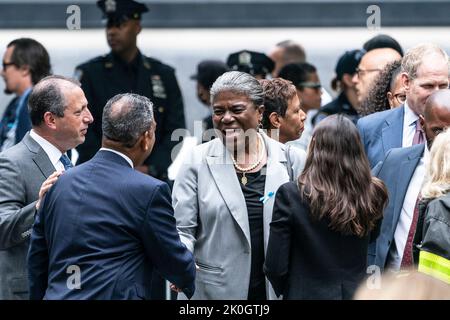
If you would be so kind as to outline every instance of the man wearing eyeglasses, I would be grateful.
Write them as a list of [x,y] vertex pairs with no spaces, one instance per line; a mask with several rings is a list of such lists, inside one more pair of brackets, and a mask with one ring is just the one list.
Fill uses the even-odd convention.
[[5,94],[15,94],[15,96],[6,108],[0,124],[0,151],[3,151],[20,142],[25,135],[31,128],[31,123],[27,106],[27,101],[33,85],[46,76],[50,74],[51,70],[49,55],[44,47],[40,43],[35,40],[27,38],[21,38],[13,40],[9,43],[3,57],[1,75],[5,82]]
[[382,161],[389,150],[393,148],[402,147],[408,147],[416,143],[415,141],[424,142],[423,132],[419,123],[419,116],[424,114],[425,104],[428,97],[436,90],[448,88],[449,82],[449,67],[448,56],[446,52],[436,45],[432,44],[421,44],[409,50],[403,58],[401,68],[401,74],[403,86],[406,91],[406,102],[400,107],[385,111],[372,114],[362,118],[358,122],[358,127],[371,167],[374,167],[378,162]]
[[389,48],[380,48],[369,51],[363,55],[354,75],[352,80],[356,87],[358,100],[360,104],[365,100],[377,77],[385,66],[389,63],[401,59],[401,57],[399,53],[393,49]]

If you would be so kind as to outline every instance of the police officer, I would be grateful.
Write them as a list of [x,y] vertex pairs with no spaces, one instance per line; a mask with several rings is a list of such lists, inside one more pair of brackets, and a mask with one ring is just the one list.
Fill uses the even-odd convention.
[[359,106],[355,85],[352,81],[353,76],[356,72],[357,67],[364,52],[363,50],[351,50],[345,52],[339,59],[335,68],[336,77],[331,81],[331,87],[336,91],[340,92],[338,96],[333,100],[320,108],[318,113],[313,117],[312,122],[314,126],[319,122],[328,116],[334,114],[343,114],[352,120],[355,124],[359,118],[358,110]]
[[227,64],[231,70],[235,71],[239,71],[248,73],[258,79],[264,79],[274,70],[275,64],[272,59],[263,53],[252,51],[247,50],[243,50],[230,54],[227,59]]
[[142,13],[149,11],[146,5],[130,0],[102,0],[97,2],[97,6],[101,9],[107,21],[106,32],[108,45],[112,48],[110,53],[97,57],[76,67],[75,75],[80,81],[89,103],[94,120],[92,127],[88,130],[85,143],[79,146],[79,164],[88,160],[100,149],[102,133],[101,123],[103,107],[110,98],[119,93],[130,92],[149,97],[154,104],[154,116],[157,123],[156,132],[156,143],[152,153],[143,166],[138,169],[162,180],[167,180],[167,169],[171,162],[171,150],[179,141],[171,141],[171,135],[174,129],[185,128],[184,108],[180,89],[173,68],[141,53],[136,44],[138,35],[142,29],[140,21]]

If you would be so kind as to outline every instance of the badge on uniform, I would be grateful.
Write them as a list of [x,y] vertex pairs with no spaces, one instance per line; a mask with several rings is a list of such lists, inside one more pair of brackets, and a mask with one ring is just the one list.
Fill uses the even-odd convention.
[[113,0],[106,0],[105,3],[105,11],[108,13],[115,12],[116,10],[116,2]]
[[162,81],[159,75],[152,75],[151,78],[152,86],[153,96],[157,98],[166,99],[167,97],[165,89]]

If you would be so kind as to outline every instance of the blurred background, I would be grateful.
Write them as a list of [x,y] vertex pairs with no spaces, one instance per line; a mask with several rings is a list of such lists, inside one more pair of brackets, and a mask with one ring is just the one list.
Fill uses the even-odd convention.
[[[450,1],[445,0],[415,1],[405,0],[375,1],[349,0],[345,1],[325,0],[312,1],[302,0],[161,0],[157,1],[143,1],[151,10],[142,17],[143,31],[138,39],[138,46],[145,55],[159,59],[175,68],[184,99],[187,127],[192,133],[194,121],[202,119],[207,113],[206,108],[197,100],[195,82],[189,78],[195,73],[198,62],[205,59],[226,59],[229,53],[244,49],[267,53],[278,42],[289,39],[298,42],[305,48],[308,61],[317,67],[321,81],[326,90],[333,95],[330,84],[338,57],[346,50],[361,48],[365,41],[380,33],[387,34],[398,40],[405,50],[421,42],[435,42],[450,53]],[[0,0],[0,45],[2,57],[9,41],[21,37],[31,37],[42,43],[47,49],[50,55],[54,73],[71,76],[76,65],[98,55],[108,52],[101,12],[92,0],[53,0],[41,1],[19,0]],[[71,14],[66,11],[71,4],[80,7],[80,30],[69,30],[65,22]],[[367,26],[367,21],[373,12],[367,10],[370,5],[377,5],[380,9],[380,27]],[[3,94],[4,82],[0,80],[0,115],[12,97]]]

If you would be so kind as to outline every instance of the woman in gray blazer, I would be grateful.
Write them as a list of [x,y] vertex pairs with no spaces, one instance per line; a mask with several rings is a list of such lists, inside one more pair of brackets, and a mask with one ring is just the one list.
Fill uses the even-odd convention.
[[264,110],[263,102],[264,90],[255,78],[245,73],[233,71],[224,74],[216,80],[211,89],[211,100],[213,111],[212,119],[218,138],[198,146],[193,151],[176,178],[173,191],[173,202],[179,233],[183,242],[194,254],[197,266],[196,289],[193,299],[246,299],[253,300],[274,299],[275,295],[263,272],[263,266],[272,214],[274,195],[280,185],[299,175],[304,165],[305,154],[299,150],[291,150],[288,155],[284,145],[268,137],[258,129]]

